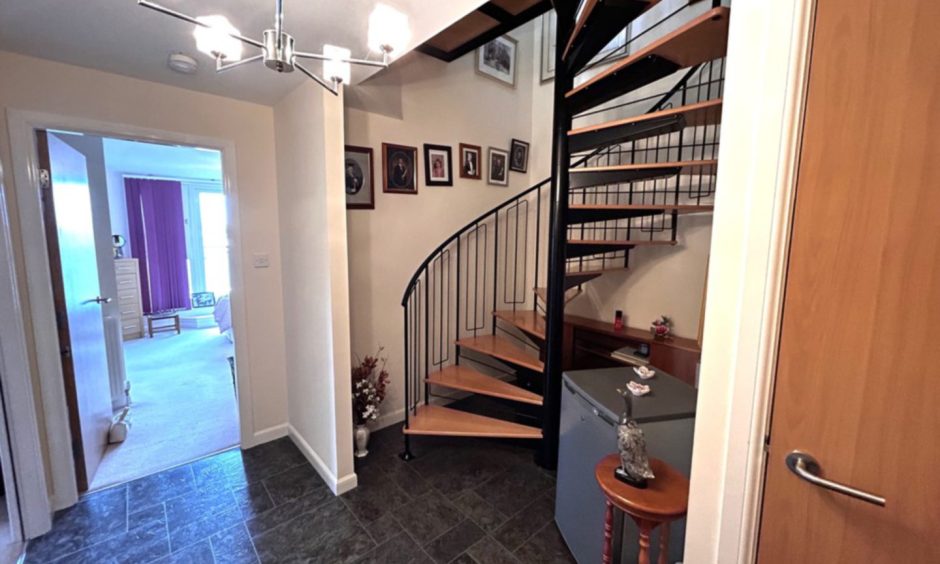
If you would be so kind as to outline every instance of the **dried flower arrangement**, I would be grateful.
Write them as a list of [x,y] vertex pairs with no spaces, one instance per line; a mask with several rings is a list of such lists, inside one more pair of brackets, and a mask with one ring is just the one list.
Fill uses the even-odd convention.
[[357,357],[357,363],[352,370],[352,382],[353,412],[356,425],[363,425],[368,422],[376,420],[380,413],[380,405],[385,399],[390,376],[385,368],[387,359],[381,355],[384,348],[380,347],[374,356],[370,355],[360,360]]

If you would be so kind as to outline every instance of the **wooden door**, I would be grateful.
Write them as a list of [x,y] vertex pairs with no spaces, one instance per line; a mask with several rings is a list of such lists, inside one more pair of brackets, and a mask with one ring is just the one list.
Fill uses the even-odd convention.
[[94,236],[90,192],[85,156],[52,133],[37,131],[44,224],[48,248],[66,397],[68,405],[77,483],[80,491],[87,490],[106,448],[112,413],[108,370]]
[[[760,563],[940,563],[940,279],[940,3],[935,0],[820,0],[817,7],[773,407],[768,461],[758,549]],[[885,498],[884,508],[821,488],[797,477],[785,464],[786,455],[798,449],[816,457],[823,477]]]

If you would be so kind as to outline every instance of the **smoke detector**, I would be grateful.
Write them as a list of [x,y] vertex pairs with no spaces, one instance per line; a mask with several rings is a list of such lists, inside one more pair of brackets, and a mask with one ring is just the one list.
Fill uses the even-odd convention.
[[180,52],[174,52],[169,55],[167,63],[168,67],[173,70],[182,74],[192,75],[198,70],[198,61],[192,57]]

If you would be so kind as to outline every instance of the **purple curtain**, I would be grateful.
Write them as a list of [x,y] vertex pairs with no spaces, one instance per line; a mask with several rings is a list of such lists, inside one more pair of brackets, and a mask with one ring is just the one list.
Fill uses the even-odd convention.
[[177,309],[187,309],[191,307],[191,301],[189,285],[181,183],[175,181],[129,178],[125,178],[125,187],[132,256],[139,259],[143,308],[144,314]]

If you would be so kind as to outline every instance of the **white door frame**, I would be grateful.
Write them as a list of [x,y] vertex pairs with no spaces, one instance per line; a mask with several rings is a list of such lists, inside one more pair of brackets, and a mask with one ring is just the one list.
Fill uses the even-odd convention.
[[[243,445],[253,445],[253,418],[247,342],[242,336],[247,335],[247,327],[242,264],[238,193],[236,179],[235,143],[231,140],[172,132],[70,116],[8,108],[7,113],[22,243],[26,262],[26,277],[38,366],[40,387],[49,451],[52,485],[51,506],[56,510],[73,505],[78,499],[71,448],[70,432],[60,363],[49,267],[39,198],[38,159],[34,133],[38,129],[58,129],[118,138],[195,146],[220,150],[222,154],[223,184],[227,198],[229,227],[231,242],[230,266],[232,283],[231,303],[236,355],[240,437]],[[27,537],[35,536],[32,531],[27,531]]]
[[794,197],[816,0],[735,0],[731,15],[714,224],[711,248],[699,394],[696,421],[685,554],[687,564],[754,562],[765,464],[764,443],[768,428]]
[[6,421],[0,421],[0,461],[6,486],[10,531],[13,542],[21,542],[31,531],[45,531],[51,527],[51,515],[43,466],[41,443],[32,387],[21,304],[17,287],[10,227],[3,184],[3,169],[0,163],[0,320],[0,383],[3,393],[3,403],[0,407],[0,414]]

